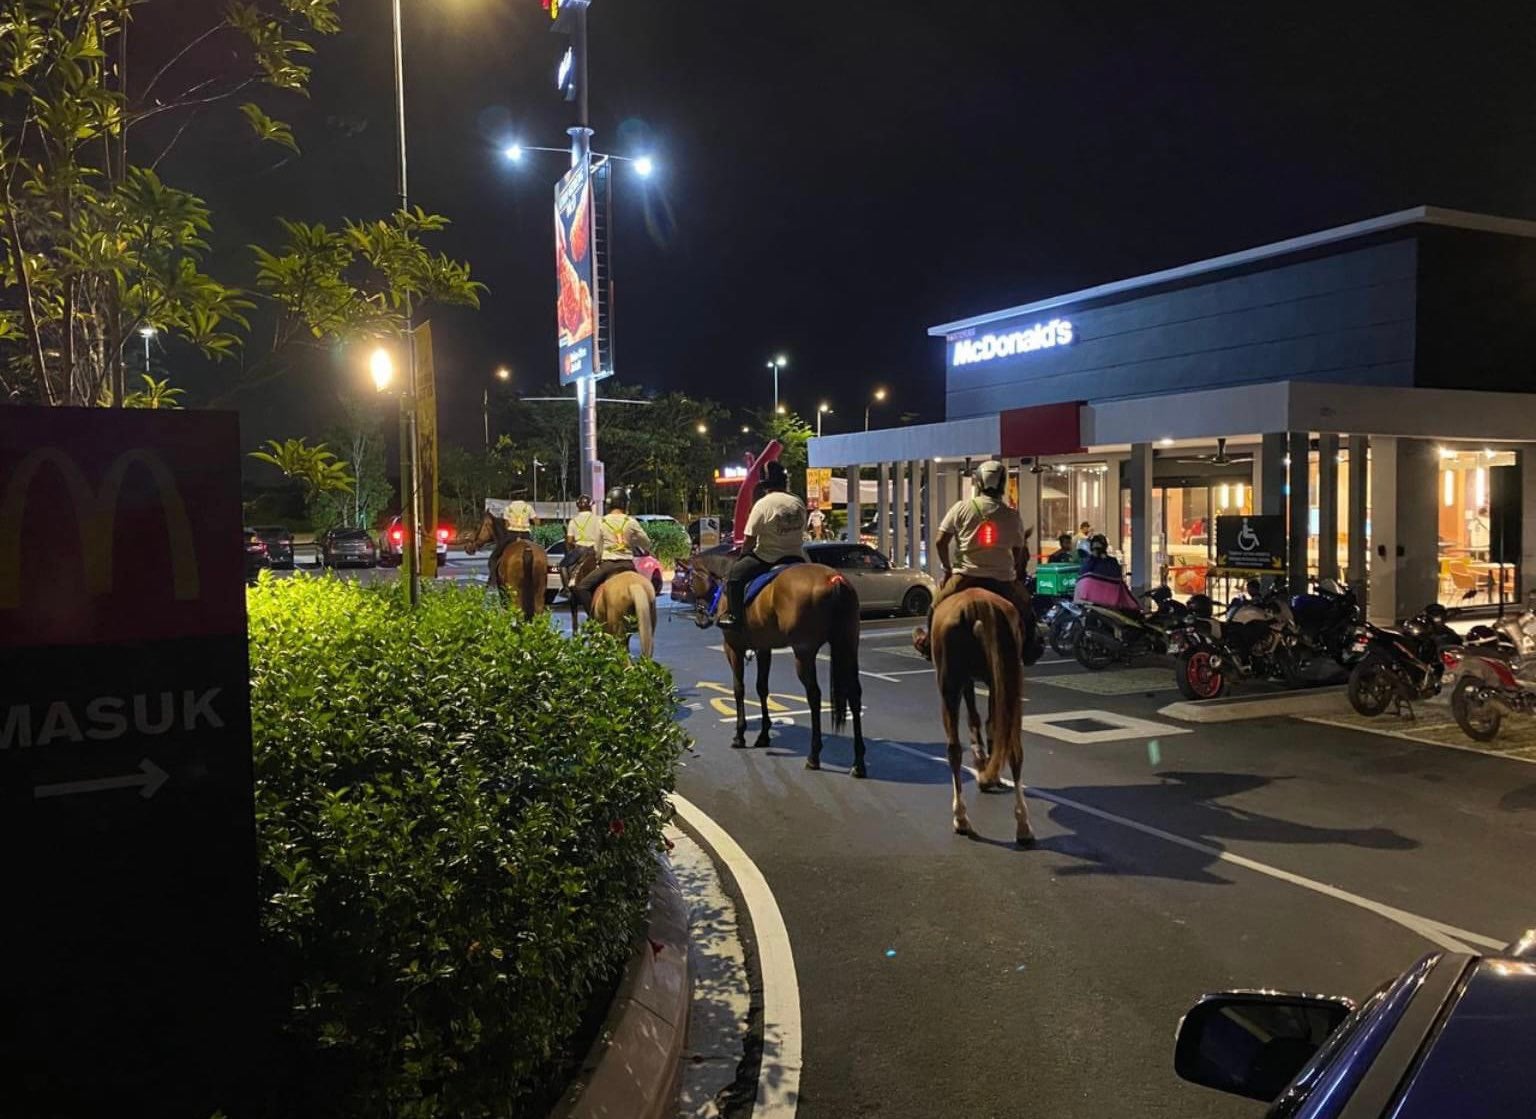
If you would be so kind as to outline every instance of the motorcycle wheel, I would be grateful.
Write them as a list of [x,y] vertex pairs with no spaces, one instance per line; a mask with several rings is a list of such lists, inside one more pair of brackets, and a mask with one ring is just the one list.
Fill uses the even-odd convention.
[[1049,631],[1049,645],[1060,656],[1072,656],[1080,619],[1064,610],[1053,621]]
[[1367,717],[1375,717],[1383,713],[1392,702],[1395,689],[1390,671],[1378,657],[1368,656],[1359,662],[1350,674],[1347,691],[1350,704],[1357,713]]
[[1226,675],[1212,665],[1212,655],[1209,649],[1197,648],[1179,653],[1175,668],[1175,678],[1179,691],[1186,699],[1199,700],[1217,698],[1226,692]]
[[1467,676],[1458,681],[1451,699],[1451,707],[1457,723],[1464,733],[1474,741],[1485,742],[1494,740],[1501,732],[1502,714],[1495,704],[1477,698],[1473,690],[1481,684],[1475,678]]
[[1074,653],[1080,664],[1092,671],[1100,671],[1109,667],[1116,659],[1113,651],[1098,641],[1093,634],[1079,627],[1074,646]]

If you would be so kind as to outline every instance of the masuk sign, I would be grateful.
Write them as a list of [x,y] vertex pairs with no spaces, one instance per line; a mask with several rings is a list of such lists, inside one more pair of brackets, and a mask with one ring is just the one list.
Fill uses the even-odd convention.
[[152,1115],[169,1119],[203,1119],[231,1103],[252,1051],[250,981],[257,968],[254,815],[237,422],[233,414],[0,407],[0,787],[0,840],[4,843],[6,915],[1,924],[0,1059],[7,1113],[42,1116]]

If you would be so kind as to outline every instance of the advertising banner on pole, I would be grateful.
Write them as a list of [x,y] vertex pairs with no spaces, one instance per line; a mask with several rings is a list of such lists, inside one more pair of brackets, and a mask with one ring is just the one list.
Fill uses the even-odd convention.
[[0,978],[0,1070],[5,1074],[5,1113],[21,1116],[153,1115],[167,1119],[208,1119],[250,1073],[254,1040],[246,1031],[258,1016],[249,985],[257,955],[257,878],[238,420],[233,413],[0,407],[0,789],[0,843],[7,852],[2,888],[10,903],[0,927],[0,957],[13,963]]
[[830,509],[832,498],[832,470],[828,468],[806,468],[806,501],[808,509]]
[[557,317],[560,384],[566,385],[598,371],[596,339],[597,315],[594,293],[595,219],[592,177],[586,167],[576,166],[560,179],[555,188],[555,218],[557,285]]
[[418,526],[420,574],[422,578],[436,578],[437,572],[436,536],[438,521],[438,443],[435,374],[430,323],[423,322],[414,331],[416,370],[417,448],[420,522]]

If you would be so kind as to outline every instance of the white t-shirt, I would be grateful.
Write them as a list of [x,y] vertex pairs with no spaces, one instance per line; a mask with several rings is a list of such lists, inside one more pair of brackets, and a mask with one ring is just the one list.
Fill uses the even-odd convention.
[[804,558],[803,542],[807,521],[806,505],[796,496],[787,492],[775,491],[766,494],[753,505],[746,522],[744,534],[754,539],[754,554],[771,564],[793,555]]
[[1012,549],[1024,547],[1026,542],[1021,520],[1017,511],[996,499],[983,494],[958,502],[950,508],[940,525],[940,532],[952,534],[957,544],[952,555],[953,569],[956,573],[1008,581],[1017,578]]
[[566,535],[575,541],[577,546],[596,547],[601,543],[600,518],[596,512],[590,509],[578,512],[567,524]]

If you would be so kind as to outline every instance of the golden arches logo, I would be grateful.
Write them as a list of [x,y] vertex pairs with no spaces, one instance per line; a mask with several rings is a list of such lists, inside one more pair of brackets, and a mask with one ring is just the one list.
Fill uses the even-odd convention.
[[81,542],[88,594],[106,595],[112,587],[115,518],[123,484],[130,469],[138,465],[147,471],[157,487],[170,547],[174,598],[184,601],[199,598],[200,582],[195,549],[184,502],[173,474],[159,454],[144,448],[129,449],[117,457],[106,470],[99,489],[94,491],[72,455],[54,446],[35,449],[21,459],[0,493],[0,609],[14,609],[19,605],[22,522],[28,496],[37,475],[46,466],[53,466],[64,480],[73,506]]

